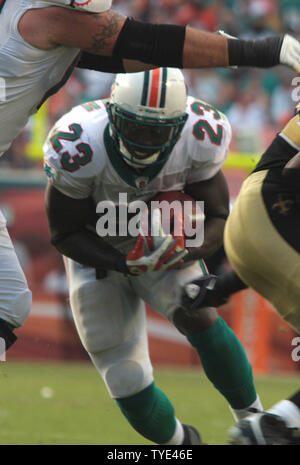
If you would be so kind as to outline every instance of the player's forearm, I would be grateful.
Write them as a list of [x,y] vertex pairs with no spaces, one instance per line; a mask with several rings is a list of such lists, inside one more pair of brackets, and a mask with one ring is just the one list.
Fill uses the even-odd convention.
[[229,65],[263,67],[275,66],[281,63],[300,71],[300,43],[288,35],[248,41],[233,39],[187,27],[177,25],[144,23],[124,16],[117,12],[112,10],[97,14],[91,14],[53,6],[48,8],[40,9],[30,9],[23,15],[18,24],[19,32],[28,43],[38,48],[46,50],[55,48],[59,45],[80,49],[96,55],[119,57],[123,59],[135,60],[149,65],[183,68],[222,67]]
[[[194,28],[173,25],[142,23],[131,18],[127,18],[116,41],[113,54],[125,58],[137,60],[162,66],[193,68],[209,67],[240,66],[269,67],[284,63],[294,67],[299,66],[298,57],[300,45],[291,38],[285,42],[285,48],[288,52],[281,54],[284,36],[276,36],[264,39],[250,40],[229,39],[221,35],[201,31]],[[296,58],[292,60],[285,55],[294,54]]]
[[227,67],[229,63],[228,52],[228,39],[220,35],[197,30],[193,28],[188,27],[187,26],[183,51],[183,61],[182,66],[185,68],[212,67]]
[[[96,55],[113,56],[140,62],[139,70],[148,69],[150,65],[184,68],[223,67],[231,65],[267,67],[279,64],[279,55],[283,37],[277,36],[267,39],[247,41],[236,39],[229,39],[224,36],[203,31],[193,28],[175,25],[146,23],[125,17],[111,10],[104,13],[87,17],[74,18],[75,22],[72,28],[60,28],[59,44],[76,47]],[[141,64],[145,62],[145,69]]]
[[185,261],[189,261],[201,259],[205,259],[209,257],[221,247],[223,243],[223,236],[225,224],[225,219],[212,217],[205,221],[204,234],[204,240],[203,244],[199,247],[189,248],[189,254],[186,256]]
[[95,70],[103,72],[114,73],[133,73],[153,68],[154,66],[140,62],[141,61],[123,59],[119,57],[111,56],[102,56],[96,55],[86,52],[82,52],[80,59],[77,65],[79,68]]
[[281,53],[284,38],[284,34],[255,40],[243,40],[235,38],[227,38],[221,35],[204,32],[188,27],[187,26],[183,52],[183,67],[187,68],[210,67],[243,66],[250,67],[269,68],[280,64],[284,59]]
[[55,242],[54,245],[60,253],[85,266],[97,269],[121,271],[126,273],[126,269],[124,263],[126,263],[125,256],[120,252],[95,234],[86,230],[75,232]]

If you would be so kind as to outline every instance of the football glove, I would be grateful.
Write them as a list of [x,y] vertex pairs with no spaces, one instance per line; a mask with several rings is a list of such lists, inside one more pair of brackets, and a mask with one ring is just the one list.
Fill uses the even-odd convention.
[[138,237],[134,248],[126,255],[126,264],[130,272],[130,274],[137,275],[148,272],[171,269],[176,267],[183,263],[183,259],[188,252],[185,248],[184,241],[184,235],[176,236],[169,234],[165,234],[162,227],[161,218],[161,213],[159,209],[154,209],[152,213],[151,220],[151,231],[155,233],[150,235],[148,229],[146,232],[142,221],[140,228],[140,233]]
[[280,63],[292,67],[296,72],[300,73],[300,42],[291,36],[286,34],[283,39],[280,52]]

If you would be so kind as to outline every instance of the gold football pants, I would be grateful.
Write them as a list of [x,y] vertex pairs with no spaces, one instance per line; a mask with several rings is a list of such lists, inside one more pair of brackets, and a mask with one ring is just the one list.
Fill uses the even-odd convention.
[[280,185],[270,181],[270,171],[266,170],[253,173],[245,180],[228,220],[225,229],[224,245],[229,262],[242,280],[269,301],[283,318],[300,334],[300,205],[292,195],[288,195]]

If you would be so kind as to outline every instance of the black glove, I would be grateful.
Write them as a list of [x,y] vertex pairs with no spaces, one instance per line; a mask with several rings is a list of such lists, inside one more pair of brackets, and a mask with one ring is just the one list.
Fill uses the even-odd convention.
[[227,302],[229,296],[224,296],[223,291],[218,284],[218,277],[214,275],[206,275],[199,279],[185,285],[184,294],[182,298],[182,306],[191,310],[201,307],[217,307]]

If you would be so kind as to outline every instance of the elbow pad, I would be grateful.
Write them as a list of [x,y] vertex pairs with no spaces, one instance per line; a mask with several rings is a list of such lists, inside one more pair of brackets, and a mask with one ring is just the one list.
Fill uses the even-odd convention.
[[185,37],[185,27],[176,25],[154,24],[137,21],[132,18],[127,18],[115,44],[113,56],[142,61],[142,62],[159,66],[183,68],[183,49]]

